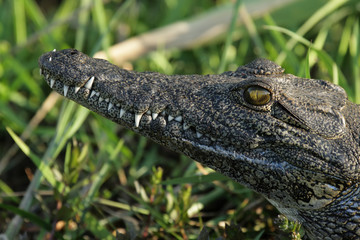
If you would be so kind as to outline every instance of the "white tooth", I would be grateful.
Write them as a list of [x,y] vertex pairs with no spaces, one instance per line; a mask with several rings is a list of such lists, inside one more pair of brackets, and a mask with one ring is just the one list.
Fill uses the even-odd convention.
[[47,80],[49,78],[49,74],[48,73],[45,77]]
[[53,61],[52,60],[52,57],[49,57],[49,62]]
[[100,104],[103,100],[102,96],[101,98],[100,96],[98,100],[99,102]]
[[92,91],[90,95],[90,99],[91,98],[96,95],[97,92],[96,91]]
[[39,71],[40,75],[42,75],[42,71],[41,67]]
[[183,129],[184,131],[189,129],[191,127],[185,123],[183,125]]
[[63,87],[64,93],[65,98],[66,97],[69,87],[70,86],[64,85]]
[[50,87],[52,88],[54,86],[55,80],[54,79],[50,79]]
[[216,141],[216,139],[212,137],[209,138],[213,141]]
[[117,102],[116,107],[120,107],[120,104],[118,103]]
[[169,114],[168,119],[169,122],[173,120],[174,118],[174,117],[170,115]]
[[53,52],[56,52],[56,49],[53,49]]
[[151,111],[149,109],[146,113],[146,114],[151,115]]
[[110,102],[108,106],[108,112],[113,106],[113,104]]
[[98,92],[96,92],[96,96],[100,96],[100,93]]
[[119,118],[120,118],[125,114],[126,110],[125,110],[121,108],[119,114]]
[[158,114],[159,113],[152,113],[152,119],[155,120],[157,118]]
[[95,77],[93,75],[87,82],[84,87],[90,90],[91,90]]
[[139,125],[141,118],[143,114],[135,114],[135,127],[139,127]]
[[198,138],[200,138],[204,135],[198,132],[196,132],[197,139]]
[[109,98],[107,98],[106,97],[105,102],[109,102]]
[[181,122],[182,120],[182,116],[178,116],[174,119],[178,122]]
[[80,89],[80,87],[79,86],[75,86],[75,93],[77,93]]

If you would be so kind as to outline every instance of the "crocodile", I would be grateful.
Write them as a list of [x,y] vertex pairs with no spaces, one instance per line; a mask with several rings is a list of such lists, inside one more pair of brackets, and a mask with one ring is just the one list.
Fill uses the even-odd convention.
[[245,186],[261,194],[283,214],[290,220],[300,222],[305,230],[305,239],[360,239],[360,190],[359,186],[360,166],[359,162],[360,156],[360,107],[348,100],[346,93],[342,88],[324,80],[301,78],[284,72],[282,67],[271,61],[264,59],[257,59],[235,70],[213,75],[169,75],[153,72],[139,72],[124,70],[103,59],[92,58],[74,48],[59,51],[55,50],[44,54],[39,59],[40,73],[52,89],[69,99],[170,149],[182,153]]

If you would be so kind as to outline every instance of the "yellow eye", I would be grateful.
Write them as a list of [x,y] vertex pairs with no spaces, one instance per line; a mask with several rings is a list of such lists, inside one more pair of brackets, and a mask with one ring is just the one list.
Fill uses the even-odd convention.
[[244,90],[244,100],[250,104],[258,106],[265,105],[270,102],[271,98],[271,92],[266,89],[259,86],[251,86]]

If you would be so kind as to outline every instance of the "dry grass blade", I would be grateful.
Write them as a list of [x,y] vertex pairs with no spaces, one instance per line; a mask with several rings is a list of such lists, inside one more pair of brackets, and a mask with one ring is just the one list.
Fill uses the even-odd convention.
[[[181,21],[162,27],[132,38],[114,45],[106,51],[100,51],[94,55],[95,58],[110,59],[115,65],[121,65],[128,61],[134,60],[160,47],[166,49],[177,48],[181,49],[192,48],[210,42],[227,32],[231,20],[233,4],[225,6],[192,19]],[[262,15],[287,4],[295,0],[278,0],[276,1],[259,1],[246,5],[247,12],[253,17]],[[241,23],[242,19],[238,19],[237,24]]]

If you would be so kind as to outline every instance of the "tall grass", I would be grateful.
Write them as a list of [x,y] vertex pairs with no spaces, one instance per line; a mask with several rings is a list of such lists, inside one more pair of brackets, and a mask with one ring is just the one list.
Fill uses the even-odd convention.
[[[359,4],[357,0],[300,0],[268,13],[255,17],[246,13],[244,6],[250,1],[219,1],[193,0],[137,1],[64,0],[57,4],[49,1],[20,0],[8,1],[0,0],[0,199],[0,230],[10,239],[26,234],[30,238],[80,239],[85,238],[112,239],[122,234],[129,239],[196,239],[200,236],[223,237],[230,239],[274,239],[275,235],[288,239],[287,234],[278,230],[273,221],[279,213],[259,195],[237,184],[181,155],[173,153],[89,111],[50,92],[48,87],[39,74],[37,59],[43,53],[50,50],[74,47],[91,55],[119,41],[177,21],[209,12],[215,8],[230,4],[242,8],[243,14],[232,17],[243,19],[244,25],[233,24],[227,34],[207,44],[184,50],[177,49],[165,50],[161,48],[129,64],[134,69],[140,71],[159,71],[169,74],[207,74],[225,70],[231,70],[257,57],[266,57],[283,65],[287,72],[306,77],[326,79],[344,87],[352,101],[360,103],[359,44]],[[263,1],[252,1],[260,5]]]

